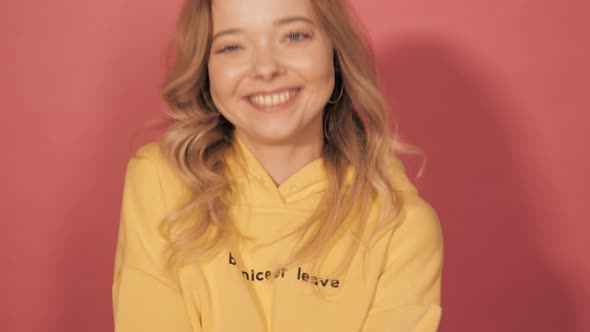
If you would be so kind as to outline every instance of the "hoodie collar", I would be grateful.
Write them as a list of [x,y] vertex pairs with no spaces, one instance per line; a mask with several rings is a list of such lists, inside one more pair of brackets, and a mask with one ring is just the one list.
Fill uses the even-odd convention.
[[288,177],[284,182],[277,186],[270,175],[241,138],[237,135],[233,135],[233,144],[237,155],[229,154],[227,159],[230,175],[238,182],[247,182],[260,188],[264,188],[267,192],[278,197],[285,203],[289,201],[300,199],[312,192],[319,192],[324,191],[328,183],[327,178],[327,174],[324,168],[324,161],[321,157],[311,161]]
[[[238,185],[247,184],[249,189],[256,188],[256,195],[258,200],[265,200],[269,203],[275,202],[281,205],[307,198],[311,194],[325,191],[328,184],[328,178],[324,165],[324,161],[322,157],[313,160],[289,176],[284,182],[277,186],[270,175],[239,136],[234,134],[232,142],[237,154],[228,153],[226,159],[230,176]],[[404,166],[399,158],[391,157],[386,161],[395,188],[402,191],[418,192],[406,175]],[[353,184],[354,170],[350,165],[345,180],[345,185]],[[268,195],[257,197],[262,193],[260,189]],[[242,188],[248,193],[248,189]]]

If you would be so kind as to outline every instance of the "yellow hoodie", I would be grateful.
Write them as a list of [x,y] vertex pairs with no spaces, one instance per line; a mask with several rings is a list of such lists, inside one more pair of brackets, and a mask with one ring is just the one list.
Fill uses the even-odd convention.
[[[180,206],[189,193],[165,159],[155,141],[142,146],[129,161],[125,181],[112,287],[115,331],[120,332],[288,332],[292,331],[351,332],[425,332],[436,331],[441,317],[440,296],[443,252],[441,227],[436,212],[423,200],[405,175],[403,166],[397,159],[393,161],[392,174],[396,187],[402,190],[405,205],[397,221],[381,232],[369,246],[368,255],[357,254],[353,258],[338,256],[338,244],[331,259],[352,259],[352,265],[344,277],[334,278],[312,274],[306,264],[279,273],[271,284],[264,281],[272,277],[273,265],[286,257],[292,241],[288,238],[266,247],[254,248],[257,243],[265,242],[287,232],[310,215],[327,183],[321,159],[316,159],[299,170],[277,188],[269,175],[237,135],[234,142],[245,158],[247,165],[243,170],[232,157],[226,160],[241,196],[231,208],[231,214],[238,227],[247,234],[255,237],[253,241],[241,243],[237,252],[231,249],[223,250],[205,263],[186,266],[181,269],[178,282],[169,278],[162,272],[163,262],[161,253],[166,243],[156,228],[167,212]],[[378,216],[374,207],[367,222],[371,223]],[[313,287],[320,287],[325,297],[318,297]]]

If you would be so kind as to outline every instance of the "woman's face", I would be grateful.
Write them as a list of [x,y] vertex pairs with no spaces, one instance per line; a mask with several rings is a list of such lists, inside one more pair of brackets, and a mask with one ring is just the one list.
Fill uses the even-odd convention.
[[269,144],[295,144],[323,140],[322,112],[334,89],[333,46],[326,33],[321,27],[308,0],[213,0],[212,6],[213,28],[213,39],[208,64],[208,69],[212,99],[218,109],[235,127],[239,135],[251,141]]

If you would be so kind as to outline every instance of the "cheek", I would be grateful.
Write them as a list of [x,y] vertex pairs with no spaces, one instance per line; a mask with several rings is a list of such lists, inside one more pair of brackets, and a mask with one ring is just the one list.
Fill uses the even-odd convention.
[[296,70],[303,78],[307,80],[307,83],[317,85],[317,88],[322,88],[322,86],[328,88],[332,83],[334,75],[333,58],[332,52],[322,48],[314,48],[296,57],[292,57],[289,61],[290,67]]
[[222,61],[210,61],[208,65],[208,70],[211,94],[216,96],[221,99],[233,96],[240,79],[243,75],[244,70],[243,66],[236,65]]

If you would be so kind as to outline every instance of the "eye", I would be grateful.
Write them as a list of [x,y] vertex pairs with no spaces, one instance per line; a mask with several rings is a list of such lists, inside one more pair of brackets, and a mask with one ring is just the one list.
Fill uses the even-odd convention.
[[287,36],[288,39],[291,40],[296,41],[309,38],[310,36],[310,34],[302,32],[290,32]]
[[237,51],[239,48],[239,46],[235,44],[231,45],[230,45],[223,47],[220,51],[219,49],[218,53],[231,53]]

